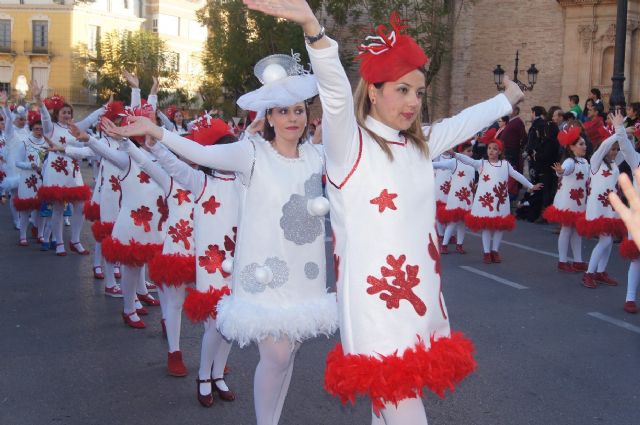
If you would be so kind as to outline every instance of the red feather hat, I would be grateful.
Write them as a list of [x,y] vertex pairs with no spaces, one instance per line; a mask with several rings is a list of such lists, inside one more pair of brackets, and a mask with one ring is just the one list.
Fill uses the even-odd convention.
[[578,127],[573,127],[571,128],[560,132],[557,137],[560,144],[565,147],[569,146],[573,144],[579,140],[581,133],[581,129]]
[[487,146],[492,143],[496,144],[501,152],[503,152],[504,148],[503,142],[496,138],[497,130],[493,127],[487,130],[478,140],[483,143],[487,145]]
[[208,115],[204,115],[196,120],[191,127],[191,134],[186,137],[202,145],[212,145],[218,142],[224,135],[234,135],[232,131],[224,120],[216,118],[212,118]]
[[167,107],[165,111],[166,116],[171,120],[173,120],[176,112],[178,111],[178,109],[176,105],[171,105]]
[[61,96],[57,94],[55,94],[43,100],[43,102],[47,109],[56,111],[61,109],[65,103],[65,99]]
[[[129,124],[129,118],[133,116],[142,116],[147,118],[151,120],[155,123],[155,109],[152,105],[148,103],[143,99],[140,106],[137,106],[133,108],[129,107],[125,107],[124,112],[120,115],[123,117],[120,125],[125,126]],[[133,136],[130,138],[139,144],[144,143],[145,137],[143,136]]]
[[124,103],[120,101],[110,101],[105,107],[105,111],[103,115],[106,119],[107,118],[112,121],[117,118],[122,116],[125,114],[125,110]]
[[37,110],[29,110],[28,113],[27,117],[27,121],[29,126],[33,126],[35,122],[41,122],[41,115],[39,111]]
[[389,20],[391,31],[384,25],[380,25],[376,28],[375,35],[366,37],[364,42],[357,48],[361,52],[355,60],[360,60],[360,75],[367,83],[380,83],[397,80],[404,75],[427,64],[429,59],[411,36],[400,34],[408,26],[402,24],[399,12],[393,11]]

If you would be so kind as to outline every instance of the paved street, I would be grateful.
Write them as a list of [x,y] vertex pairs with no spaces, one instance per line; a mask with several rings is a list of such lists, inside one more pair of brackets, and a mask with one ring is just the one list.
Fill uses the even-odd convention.
[[[627,263],[619,257],[616,244],[608,272],[623,283],[619,286],[590,290],[580,287],[580,275],[557,274],[555,228],[519,222],[517,230],[507,235],[502,248],[503,265],[483,265],[479,236],[467,235],[467,255],[450,254],[443,257],[444,292],[453,327],[466,333],[476,344],[479,370],[444,400],[427,396],[428,415],[431,425],[640,424],[640,316],[627,315],[622,309],[625,295]],[[92,280],[92,258],[70,254],[64,259],[39,251],[35,242],[25,248],[17,247],[17,233],[11,229],[8,207],[0,207],[0,425],[81,424],[196,424],[249,425],[254,424],[252,378],[258,356],[255,346],[241,350],[234,346],[228,363],[232,370],[226,382],[237,392],[237,400],[231,404],[217,400],[211,409],[202,408],[196,400],[196,379],[202,328],[183,320],[182,350],[190,373],[186,379],[166,376],[166,345],[160,333],[160,308],[152,308],[144,331],[125,328],[120,317],[121,300],[104,297],[101,282]],[[368,424],[371,418],[367,402],[345,407],[327,395],[322,388],[325,355],[338,339],[337,335],[331,339],[319,338],[303,345],[297,358],[291,388],[284,408],[281,425]],[[82,236],[86,247],[92,246],[88,224]],[[594,241],[586,242],[583,253],[587,259]]]

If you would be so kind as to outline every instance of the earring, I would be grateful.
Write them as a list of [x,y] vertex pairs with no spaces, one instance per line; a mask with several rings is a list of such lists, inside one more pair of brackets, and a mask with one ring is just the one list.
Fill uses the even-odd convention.
[[274,126],[272,122],[268,122],[269,126],[272,127]]
[[376,104],[376,99],[374,98],[372,98],[371,101],[372,104]]

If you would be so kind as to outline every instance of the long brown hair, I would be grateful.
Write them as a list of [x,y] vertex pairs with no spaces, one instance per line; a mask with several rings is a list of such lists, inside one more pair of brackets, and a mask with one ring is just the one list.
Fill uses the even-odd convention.
[[[361,78],[355,91],[354,97],[356,121],[361,128],[369,134],[386,154],[389,160],[393,161],[393,154],[385,139],[379,136],[366,127],[365,121],[371,110],[371,102],[368,93],[368,83]],[[409,141],[416,146],[425,157],[428,157],[428,149],[427,138],[424,134],[421,124],[420,119],[416,118],[412,124],[407,130],[401,131],[401,134],[406,137]],[[375,84],[376,88],[380,89],[384,83]]]

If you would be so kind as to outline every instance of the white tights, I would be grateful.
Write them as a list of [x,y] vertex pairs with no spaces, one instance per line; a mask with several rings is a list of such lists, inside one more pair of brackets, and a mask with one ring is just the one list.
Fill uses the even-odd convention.
[[636,299],[638,285],[640,281],[640,258],[631,262],[629,266],[628,275],[628,284],[627,288],[626,301],[635,301]]
[[582,239],[573,226],[562,226],[560,232],[558,239],[558,244],[559,262],[567,262],[568,256],[569,245],[571,245],[573,256],[573,262],[582,262],[582,255],[581,251],[582,245]]
[[461,245],[463,244],[465,235],[465,225],[463,221],[453,222],[447,224],[444,234],[443,245],[448,245],[450,240],[453,235],[454,231],[456,232],[456,244]]
[[443,236],[445,230],[445,226],[440,221],[436,220],[436,231],[438,236]]
[[425,408],[420,398],[409,398],[400,401],[396,407],[393,403],[387,403],[381,411],[381,415],[379,417],[374,414],[372,408],[372,425],[428,425]]
[[[203,380],[211,378],[216,379],[223,378],[226,364],[232,346],[231,342],[227,341],[217,329],[215,319],[208,318],[204,323],[204,332],[202,341],[201,354],[199,373],[199,379]],[[210,390],[207,384],[200,384],[200,393],[204,395],[209,394]],[[224,388],[221,381],[217,385],[223,390],[228,390],[228,388]]]
[[483,252],[486,254],[490,253],[491,251],[498,252],[503,237],[504,231],[500,231],[482,230],[482,236]]
[[14,225],[14,227],[16,227],[20,226],[19,212],[16,209],[13,200],[17,198],[18,196],[18,190],[13,188],[10,192],[10,199],[9,204],[12,217]]
[[42,235],[43,239],[46,243],[50,242],[52,233],[51,222],[51,217],[41,217],[42,229]]
[[257,425],[277,425],[279,421],[285,399],[291,379],[295,356],[300,346],[299,342],[294,344],[286,337],[277,339],[270,337],[258,342],[260,359],[256,368],[254,379],[254,402],[257,421]]
[[103,267],[104,262],[104,268],[103,273],[105,277],[104,280],[105,288],[113,288],[116,284],[114,272],[114,264],[107,261],[103,258],[101,248],[101,243],[96,241],[94,248],[94,267]]
[[[141,273],[142,267],[126,265],[121,265],[121,272],[122,276],[121,281],[121,291],[122,289],[124,307],[123,309],[125,314],[134,313],[131,317],[131,320],[136,321],[140,318],[135,314],[136,308],[135,304],[136,298],[136,290],[139,285],[140,276],[144,276]],[[144,285],[144,280],[142,284]]]
[[[54,238],[61,249],[57,251],[64,251],[63,226],[64,203],[60,202],[55,202],[51,204],[53,209],[51,220],[51,225]],[[71,219],[71,244],[77,244],[80,240],[80,233],[84,222],[83,205],[83,201],[75,201],[71,203],[73,213]],[[82,251],[83,247],[80,246],[77,248]]]
[[41,237],[43,233],[42,223],[42,219],[38,213],[34,210],[30,211],[18,211],[20,225],[19,236],[20,240],[27,240],[27,231],[29,224],[30,219],[38,229],[38,237]]
[[613,245],[613,239],[611,235],[600,235],[599,240],[592,252],[589,263],[588,268],[588,273],[593,273],[597,272],[599,273],[604,272],[608,263],[612,249]]
[[180,342],[181,326],[182,310],[185,297],[186,286],[182,285],[178,286],[166,285],[158,286],[158,295],[160,299],[160,305],[162,312],[162,316],[165,321],[165,323],[169,353],[180,350]]

